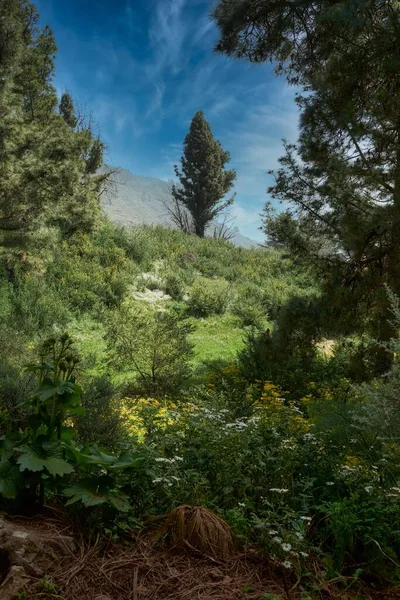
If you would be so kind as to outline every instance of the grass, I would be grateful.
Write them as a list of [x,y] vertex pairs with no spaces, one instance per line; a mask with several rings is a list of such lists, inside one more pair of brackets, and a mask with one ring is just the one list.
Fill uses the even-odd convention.
[[71,335],[76,342],[77,349],[83,361],[85,372],[92,376],[100,375],[107,370],[107,361],[106,344],[104,338],[105,331],[103,326],[100,322],[96,321],[88,316],[73,322],[69,325],[68,330]]
[[234,360],[237,354],[243,347],[244,343],[243,339],[244,335],[244,331],[240,327],[238,319],[229,313],[221,316],[212,316],[205,318],[192,320],[197,329],[191,336],[194,346],[194,354],[193,365],[197,366],[203,363],[211,363],[216,361],[227,362]]
[[[191,386],[198,378],[200,383],[209,364],[234,362],[238,352],[244,347],[244,331],[240,326],[239,320],[231,314],[227,314],[198,319],[192,318],[196,329],[191,338],[194,345],[194,356],[192,364],[195,375],[190,382]],[[102,325],[88,317],[71,323],[68,329],[70,333],[76,340],[77,349],[82,357],[85,371],[93,376],[102,374],[107,369],[106,352],[106,344],[104,338],[105,331]],[[120,383],[129,378],[129,374],[125,373],[114,373],[115,383]],[[136,376],[132,372],[132,377]]]

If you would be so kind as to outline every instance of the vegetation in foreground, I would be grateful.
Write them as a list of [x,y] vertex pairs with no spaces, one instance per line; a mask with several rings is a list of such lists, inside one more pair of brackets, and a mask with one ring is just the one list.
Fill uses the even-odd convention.
[[[1,40],[9,40],[0,54],[2,120],[0,219],[0,488],[2,509],[11,514],[31,514],[61,503],[71,517],[106,542],[122,541],[164,514],[163,542],[184,542],[210,560],[221,560],[233,549],[258,548],[291,584],[290,593],[304,599],[323,597],[334,581],[335,596],[357,594],[363,585],[386,586],[399,584],[400,530],[399,439],[399,344],[400,312],[397,297],[395,228],[398,196],[379,196],[380,190],[397,186],[393,146],[384,142],[397,94],[384,99],[366,84],[363,94],[371,100],[370,116],[350,112],[345,135],[337,136],[347,108],[335,102],[340,96],[362,111],[349,76],[347,94],[334,94],[338,82],[321,72],[314,80],[313,62],[325,49],[318,44],[336,29],[325,24],[339,19],[347,41],[355,33],[385,55],[376,19],[387,29],[385,41],[396,35],[397,8],[386,15],[384,3],[370,20],[355,9],[333,14],[320,2],[323,19],[312,21],[317,53],[296,53],[297,20],[289,75],[316,93],[305,100],[300,151],[312,195],[299,188],[299,167],[288,154],[277,177],[276,196],[302,206],[301,211],[266,217],[266,228],[276,247],[242,250],[223,240],[206,239],[162,228],[141,227],[125,230],[106,222],[99,211],[98,195],[108,176],[95,176],[102,161],[102,143],[75,113],[71,96],[65,94],[59,103],[51,83],[55,45],[50,30],[38,30],[36,13],[28,1],[10,0],[0,3]],[[233,9],[238,3],[222,2],[216,14],[222,33],[221,50],[262,60],[276,50],[280,34],[266,45],[235,47],[244,26]],[[342,164],[346,135],[377,150]],[[397,71],[391,62],[377,65],[383,89],[393,89]],[[354,73],[341,44],[334,38],[335,68]],[[325,147],[313,146],[322,118]],[[374,210],[361,226],[355,210]],[[362,160],[375,161],[374,177]],[[259,17],[248,0],[249,20]],[[339,195],[342,169],[348,178]],[[315,177],[322,177],[323,185],[315,191]],[[355,118],[359,129],[348,129]],[[255,27],[264,37],[272,34]],[[278,47],[284,62],[286,50]]]

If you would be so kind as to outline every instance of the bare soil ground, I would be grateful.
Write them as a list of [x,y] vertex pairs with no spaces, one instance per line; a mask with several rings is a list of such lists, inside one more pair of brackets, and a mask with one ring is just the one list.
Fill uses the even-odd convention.
[[[31,539],[36,533],[40,539],[48,538],[60,545],[60,540],[74,538],[75,545],[66,544],[53,564],[48,564],[41,576],[28,575],[23,593],[18,597],[22,600],[279,600],[293,599],[312,600],[316,599],[365,600],[400,600],[400,589],[379,590],[369,586],[355,587],[350,579],[336,580],[320,584],[320,592],[308,593],[294,575],[258,552],[236,553],[222,561],[205,555],[190,547],[163,548],[155,546],[153,537],[141,535],[117,544],[106,544],[98,538],[84,539],[71,524],[66,524],[51,518],[30,520],[20,519],[5,520],[18,530],[17,536],[27,535]],[[51,583],[50,589],[43,584],[44,578]],[[315,565],[315,573],[318,581],[318,569]]]

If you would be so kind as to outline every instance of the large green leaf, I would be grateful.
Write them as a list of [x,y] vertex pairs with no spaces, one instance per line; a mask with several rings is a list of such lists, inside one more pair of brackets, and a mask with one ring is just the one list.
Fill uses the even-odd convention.
[[109,498],[107,493],[98,491],[97,481],[96,478],[89,478],[79,482],[71,487],[64,489],[63,493],[71,499],[65,504],[69,505],[81,501],[86,507],[94,506],[108,502]]
[[117,493],[114,495],[110,495],[109,501],[118,511],[123,512],[128,512],[131,508],[128,498],[129,497],[122,493]]
[[108,453],[102,449],[101,449],[96,446],[91,446],[88,453],[86,455],[87,460],[88,464],[93,464],[106,467],[109,467],[118,461],[116,456]]
[[62,426],[61,429],[61,440],[64,442],[70,442],[71,440],[74,436],[76,432],[73,427]]
[[68,475],[66,474],[71,474],[74,470],[73,466],[66,461],[60,458],[54,457],[50,457],[44,460],[44,464],[45,468],[49,471],[51,475],[56,476],[56,475],[61,476]]
[[121,512],[128,512],[131,508],[127,495],[116,490],[109,490],[107,485],[113,483],[112,479],[106,476],[103,476],[98,478],[94,477],[85,479],[68,488],[64,489],[63,493],[70,498],[66,504],[69,505],[81,501],[87,507],[108,503]]
[[51,398],[57,393],[58,387],[59,386],[55,386],[51,383],[43,383],[41,387],[39,389],[36,394],[40,399],[41,401],[45,401]]
[[28,470],[34,472],[39,472],[44,470],[44,464],[43,459],[33,454],[23,454],[18,458],[17,462],[20,466],[20,471]]
[[34,438],[35,440],[40,437],[46,435],[48,431],[48,427],[43,422],[36,430],[34,433]]
[[24,441],[24,437],[20,434],[16,433],[17,434],[9,434],[6,436],[2,436],[1,442],[0,453],[0,457],[2,461],[8,460],[13,456],[15,452],[15,448]]
[[18,467],[14,465],[7,461],[0,463],[0,494],[3,498],[12,499],[16,497],[20,482],[21,482],[21,475]]
[[72,473],[74,470],[73,466],[63,459],[55,456],[43,457],[37,455],[34,450],[26,446],[23,450],[25,450],[18,459],[17,462],[20,466],[20,471],[28,470],[34,472],[40,472],[46,469],[51,475],[56,476],[56,475],[63,476]]
[[113,470],[121,470],[129,468],[135,468],[141,466],[145,460],[145,456],[139,455],[133,456],[127,452],[121,455],[109,468]]

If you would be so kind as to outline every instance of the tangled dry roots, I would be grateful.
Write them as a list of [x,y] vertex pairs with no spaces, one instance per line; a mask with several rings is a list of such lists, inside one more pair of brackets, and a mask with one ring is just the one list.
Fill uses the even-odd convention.
[[233,533],[228,524],[211,510],[198,506],[182,505],[174,509],[164,517],[164,523],[160,532],[160,537],[168,542],[176,546],[187,546],[207,555],[219,558],[226,558],[232,555],[235,549],[235,542]]

